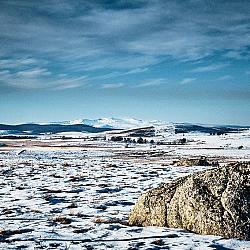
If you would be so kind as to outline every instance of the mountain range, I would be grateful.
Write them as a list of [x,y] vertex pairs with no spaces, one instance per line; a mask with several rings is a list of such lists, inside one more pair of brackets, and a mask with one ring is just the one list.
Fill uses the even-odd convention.
[[0,124],[0,134],[5,135],[39,135],[49,133],[53,134],[57,133],[68,132],[81,132],[96,133],[114,130],[125,130],[138,128],[153,127],[155,128],[156,133],[163,133],[171,131],[171,132],[178,133],[200,132],[203,133],[225,133],[238,132],[242,130],[250,128],[249,126],[236,126],[224,125],[218,126],[198,124],[182,123],[172,123],[161,121],[155,120],[151,121],[147,121],[131,118],[100,118],[98,119],[81,119],[70,121],[58,122],[54,122],[47,124],[41,124],[31,123],[15,125]]

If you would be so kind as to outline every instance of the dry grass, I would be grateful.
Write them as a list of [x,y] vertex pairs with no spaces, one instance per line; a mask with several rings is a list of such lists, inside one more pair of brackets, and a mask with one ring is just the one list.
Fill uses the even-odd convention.
[[52,219],[55,223],[56,222],[62,224],[69,224],[73,221],[72,220],[64,216],[59,216]]

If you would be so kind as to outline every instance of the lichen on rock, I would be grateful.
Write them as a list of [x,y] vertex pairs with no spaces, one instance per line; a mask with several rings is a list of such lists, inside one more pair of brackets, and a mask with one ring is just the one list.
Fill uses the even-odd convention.
[[131,212],[129,218],[129,225],[146,226],[154,226],[182,228],[201,234],[211,234],[231,238],[250,239],[250,163],[238,163],[230,165],[211,169],[187,176],[176,180],[171,183],[162,184],[158,187],[149,191],[141,196]]

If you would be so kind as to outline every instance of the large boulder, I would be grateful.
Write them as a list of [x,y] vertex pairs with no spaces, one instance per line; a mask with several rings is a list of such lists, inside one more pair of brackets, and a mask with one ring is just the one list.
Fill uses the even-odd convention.
[[250,239],[250,163],[237,163],[229,166],[215,168],[187,176],[176,180],[171,183],[162,184],[157,188],[151,190],[141,196],[130,213],[129,220],[129,225],[144,226],[155,226],[181,228],[189,230],[201,234],[211,234],[231,238]]

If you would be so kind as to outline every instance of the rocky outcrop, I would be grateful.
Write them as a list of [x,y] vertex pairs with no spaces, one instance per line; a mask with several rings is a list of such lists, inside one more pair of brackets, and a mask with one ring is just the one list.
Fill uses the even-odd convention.
[[162,226],[178,228],[183,228],[201,234],[210,234],[222,236],[230,238],[250,239],[250,163],[237,163],[237,164],[211,169],[181,178],[174,181],[172,183],[162,184],[157,188],[151,190],[141,196],[131,212],[129,218],[129,225],[146,226]]
[[199,157],[201,158],[187,159],[181,159],[178,161],[174,162],[174,165],[177,166],[187,166],[185,167],[194,166],[219,166],[218,162],[216,161],[208,161],[206,157]]

